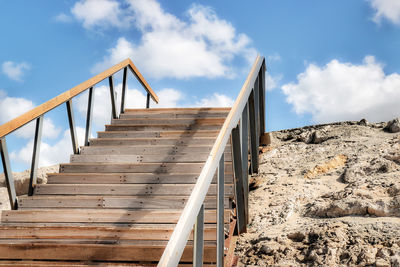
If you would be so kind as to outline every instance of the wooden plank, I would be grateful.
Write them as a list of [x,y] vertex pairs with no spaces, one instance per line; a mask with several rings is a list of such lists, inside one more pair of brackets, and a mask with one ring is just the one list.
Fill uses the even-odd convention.
[[[182,154],[182,153],[170,155],[161,154],[161,153],[159,154],[133,155],[71,155],[70,160],[71,163],[80,162],[101,162],[124,163],[136,163],[145,162],[149,163],[153,162],[205,162],[210,153],[188,153]],[[231,161],[231,153],[226,153],[226,161]]]
[[[184,174],[176,173],[163,174],[143,173],[73,173],[49,173],[47,184],[173,184],[186,183],[184,184],[196,183],[199,174],[194,174],[188,173]],[[233,173],[225,174],[225,183],[233,183]],[[216,175],[211,183],[216,183]]]
[[[96,260],[119,261],[158,261],[166,245],[166,241],[138,241],[127,243],[103,244],[94,244],[81,242],[80,244],[72,243],[66,243],[60,244],[60,240],[51,241],[47,240],[41,242],[29,240],[20,240],[4,241],[0,240],[0,259],[29,259],[72,260]],[[204,249],[205,254],[204,258],[206,262],[215,262],[215,241],[206,241]],[[181,261],[191,261],[192,257],[193,248],[190,241],[189,241],[183,254]]]
[[218,131],[209,130],[205,130],[191,131],[182,130],[180,131],[137,131],[139,132],[133,131],[101,131],[97,132],[99,138],[141,138],[145,137],[149,138],[172,137],[215,137],[218,135]]
[[194,124],[196,125],[186,124],[182,124],[170,125],[161,124],[157,125],[105,125],[106,132],[107,131],[169,131],[174,130],[172,131],[179,130],[220,130],[221,126],[220,124],[212,124],[202,125]]
[[170,124],[174,125],[175,124],[191,124],[201,125],[214,124],[218,124],[222,125],[225,120],[225,118],[203,118],[189,119],[185,118],[181,119],[173,119],[167,120],[164,118],[158,119],[160,118],[151,118],[145,119],[145,120],[141,118],[137,119],[133,118],[128,118],[130,119],[113,119],[111,123],[111,124],[116,125],[128,125],[130,124],[137,125]]
[[[149,197],[143,196],[103,196],[99,195],[87,196],[67,196],[63,195],[51,196],[36,195],[32,197],[25,197],[23,196],[19,197],[19,210],[38,208],[91,208],[106,209],[115,208],[119,209],[123,208],[138,209],[176,209],[183,208],[187,201],[188,197],[186,196],[153,196]],[[204,202],[206,209],[216,209],[216,196],[207,196]],[[227,210],[229,207],[229,199],[227,196],[224,200],[224,205]]]
[[[74,184],[40,184],[35,187],[35,195],[115,195],[125,195],[136,196],[140,195],[163,196],[171,195],[180,196],[190,195],[193,188],[193,184]],[[233,192],[233,185],[228,183],[225,187],[225,196],[232,196]],[[208,195],[216,195],[216,185],[211,185],[208,191]]]
[[[141,173],[145,172],[158,173],[200,173],[205,163],[136,163],[92,163],[70,163],[68,164],[60,164],[60,172],[65,173],[80,173],[84,172],[99,173]],[[225,173],[232,173],[232,163],[228,161],[225,165]]]
[[[91,266],[108,267],[123,267],[127,266],[132,267],[155,267],[158,265],[149,263],[122,263],[98,261],[94,262],[80,261],[68,261],[46,260],[0,260],[0,266],[26,267],[34,266],[35,267],[58,267],[63,266],[86,267]],[[179,264],[178,267],[192,267],[192,264]],[[203,264],[204,267],[215,267],[215,264]]]
[[108,138],[90,139],[90,146],[104,146],[108,145],[121,146],[128,146],[139,145],[144,146],[144,145],[148,146],[157,145],[172,145],[176,146],[189,145],[212,145],[215,141],[215,137],[189,137],[185,138]]
[[179,113],[153,113],[155,112],[150,113],[146,113],[142,112],[143,113],[127,113],[121,114],[120,118],[123,119],[132,119],[130,118],[142,119],[161,118],[176,119],[193,118],[191,119],[200,118],[225,118],[228,114],[228,112],[201,112]]
[[[111,223],[115,224],[130,223],[176,223],[180,216],[182,210],[141,210],[111,209],[107,210],[93,209],[40,209],[36,210],[20,210],[16,211],[12,210],[2,210],[1,223],[84,223]],[[216,223],[216,210],[205,210],[205,223]],[[230,212],[228,209],[225,213],[225,222],[229,223]]]
[[135,114],[139,114],[144,113],[144,114],[155,113],[187,113],[196,112],[194,113],[205,112],[211,113],[214,112],[229,112],[231,108],[229,107],[195,107],[193,108],[157,108],[145,109],[147,108],[139,109],[126,109],[125,112],[127,114],[131,113]]
[[[89,239],[100,240],[113,238],[116,240],[169,240],[171,234],[175,226],[174,224],[136,224],[134,225],[124,225],[92,226],[88,225],[80,226],[69,226],[39,225],[27,225],[23,226],[19,225],[5,225],[0,228],[0,239]],[[216,240],[216,229],[214,224],[206,224],[204,230],[205,240]],[[192,232],[188,240],[193,240]]]
[[[170,155],[182,153],[194,153],[192,154],[201,153],[209,153],[211,149],[211,146],[205,145],[173,146],[175,145],[161,145],[153,146],[140,145],[136,146],[95,146],[81,147],[81,155],[134,155],[138,154],[142,155],[149,154],[165,154]],[[232,152],[229,144],[225,150],[226,154]]]
[[23,114],[12,120],[0,126],[0,138],[12,132],[21,127],[27,123],[35,119],[71,99],[86,90],[122,69],[128,65],[136,74],[140,82],[144,85],[146,89],[151,95],[154,101],[158,102],[158,98],[130,59],[126,59],[110,68],[97,75],[78,85],[65,92],[46,102]]

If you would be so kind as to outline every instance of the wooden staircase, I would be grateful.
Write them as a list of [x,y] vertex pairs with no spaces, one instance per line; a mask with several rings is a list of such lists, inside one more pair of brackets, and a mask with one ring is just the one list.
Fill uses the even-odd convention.
[[[59,173],[48,173],[48,184],[36,185],[33,196],[18,197],[18,210],[2,211],[0,230],[0,265],[41,266],[62,265],[66,266],[102,264],[114,265],[137,265],[156,264],[161,256],[208,156],[230,108],[185,108],[163,109],[128,109],[117,119],[113,119],[110,125],[106,125],[105,131],[98,132],[98,137],[90,140],[90,145],[81,147],[79,154],[72,155],[69,163],[60,165]],[[215,178],[205,199],[204,254],[204,262],[213,265],[216,261],[216,185]],[[225,224],[229,223],[232,212],[232,200],[234,196],[232,159],[231,147],[228,142],[225,152]],[[191,265],[193,257],[192,234],[181,257],[181,263]]]

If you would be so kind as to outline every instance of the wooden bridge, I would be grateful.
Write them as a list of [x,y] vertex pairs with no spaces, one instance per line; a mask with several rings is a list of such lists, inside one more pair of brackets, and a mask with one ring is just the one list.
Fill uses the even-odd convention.
[[[0,265],[27,266],[85,266],[89,265],[126,266],[192,266],[222,266],[230,264],[227,255],[231,244],[230,239],[233,234],[245,232],[248,219],[248,173],[257,173],[259,140],[264,130],[265,61],[258,56],[233,108],[167,108],[125,109],[125,94],[128,69],[134,74],[147,92],[147,108],[151,97],[156,103],[159,99],[132,62],[128,59],[0,127],[0,151],[12,209],[2,211],[0,216]],[[67,107],[73,150],[69,163],[61,164],[59,173],[48,173],[48,184],[35,184],[44,114],[65,103]],[[16,197],[5,136],[35,119],[36,126],[29,195]],[[94,85],[105,79],[109,80],[113,120],[93,139],[89,139],[91,128]],[[85,90],[89,90],[85,145],[79,147],[76,136],[73,108],[71,99]],[[117,111],[112,75],[123,70],[123,85],[120,115]]]

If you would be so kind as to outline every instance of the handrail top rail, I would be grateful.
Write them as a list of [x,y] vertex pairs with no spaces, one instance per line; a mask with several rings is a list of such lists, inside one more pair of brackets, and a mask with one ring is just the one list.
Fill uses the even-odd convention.
[[251,92],[254,84],[262,67],[265,63],[265,58],[258,54],[250,71],[220,131],[204,166],[200,174],[182,213],[159,262],[157,267],[173,266],[177,266],[187,241],[191,229],[195,221],[198,213],[203,203],[221,157],[224,152],[227,143],[233,129],[238,123]]
[[21,115],[7,122],[0,126],[0,139],[12,132],[23,126],[53,109],[66,102],[70,100],[74,97],[86,90],[90,88],[124,68],[128,66],[131,71],[137,78],[142,85],[150,95],[153,100],[157,103],[159,102],[159,99],[150,86],[136,67],[131,60],[128,58],[113,66],[108,69],[63,93],[44,103]]

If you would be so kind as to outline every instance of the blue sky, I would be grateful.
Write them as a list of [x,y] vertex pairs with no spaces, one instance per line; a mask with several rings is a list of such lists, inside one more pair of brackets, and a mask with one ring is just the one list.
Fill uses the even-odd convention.
[[[257,53],[266,57],[268,70],[267,115],[266,126],[269,131],[335,121],[365,119],[372,121],[385,121],[399,115],[400,83],[400,4],[399,0],[346,0],[324,1],[308,0],[296,1],[290,0],[218,1],[114,0],[66,0],[60,1],[40,0],[2,1],[0,12],[0,50],[0,123],[3,123],[67,90],[127,57],[131,58],[161,99],[160,106],[221,106],[233,104]],[[68,160],[71,151],[64,106],[46,115],[44,139],[41,154],[41,166]],[[7,137],[14,170],[20,170],[29,166],[32,147],[33,126],[29,126]],[[104,82],[95,89],[97,110],[94,131],[103,129],[110,113],[107,86]],[[128,103],[131,107],[144,106],[144,91],[130,76]],[[87,96],[83,95],[74,100],[78,131],[82,137]],[[118,73],[115,78],[118,87],[122,76]]]

